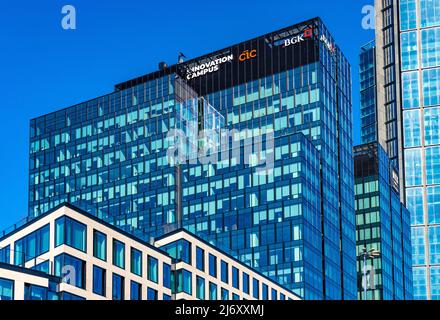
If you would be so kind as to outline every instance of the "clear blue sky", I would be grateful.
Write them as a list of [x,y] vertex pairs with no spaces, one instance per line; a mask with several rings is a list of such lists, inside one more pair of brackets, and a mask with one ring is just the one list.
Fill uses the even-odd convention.
[[[355,143],[359,143],[359,124],[358,63],[359,47],[374,37],[373,30],[362,30],[362,6],[372,4],[373,0],[312,0],[308,1],[286,0],[264,0],[244,1],[234,0],[208,1],[190,0],[186,1],[164,0],[159,1],[137,0],[62,0],[40,1],[23,0],[4,3],[0,7],[0,115],[1,119],[0,136],[2,141],[0,151],[0,231],[27,215],[29,120],[35,117],[111,92],[114,84],[156,70],[158,62],[164,60],[171,64],[175,62],[179,51],[191,58],[317,16],[321,17],[352,64],[353,77],[354,137]],[[77,8],[77,30],[67,31],[61,28],[61,7],[69,3]]]

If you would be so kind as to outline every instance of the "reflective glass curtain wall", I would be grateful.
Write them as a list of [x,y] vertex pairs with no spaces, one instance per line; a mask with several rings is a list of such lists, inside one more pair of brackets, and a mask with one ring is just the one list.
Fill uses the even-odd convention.
[[439,161],[440,147],[440,0],[400,0],[400,45],[403,97],[402,110],[403,116],[405,172],[406,199],[408,208],[411,213],[413,252],[414,286],[414,294],[416,299],[440,299],[440,252],[439,248],[440,238],[440,179],[440,165]]

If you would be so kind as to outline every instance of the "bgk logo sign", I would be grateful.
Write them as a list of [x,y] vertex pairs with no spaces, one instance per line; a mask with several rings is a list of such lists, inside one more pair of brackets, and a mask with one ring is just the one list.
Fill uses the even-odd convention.
[[253,58],[257,57],[257,50],[253,49],[254,50],[247,50],[243,52],[239,55],[239,61],[242,62],[253,59]]
[[311,29],[306,29],[303,33],[303,34],[295,36],[291,38],[287,39],[284,40],[284,47],[288,47],[305,41],[306,38],[310,38],[313,37],[313,28],[309,28]]

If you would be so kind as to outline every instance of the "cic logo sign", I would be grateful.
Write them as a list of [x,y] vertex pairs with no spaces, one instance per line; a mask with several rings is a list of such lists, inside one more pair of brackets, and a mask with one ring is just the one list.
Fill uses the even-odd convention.
[[254,50],[247,50],[243,52],[239,55],[239,61],[242,62],[253,59],[253,58],[257,57],[257,50],[253,49]]

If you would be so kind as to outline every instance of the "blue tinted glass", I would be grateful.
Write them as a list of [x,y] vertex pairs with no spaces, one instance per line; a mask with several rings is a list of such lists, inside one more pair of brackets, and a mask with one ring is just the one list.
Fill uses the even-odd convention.
[[404,111],[404,117],[405,139],[404,141],[405,147],[416,147],[421,145],[421,123],[420,110],[413,110],[409,111]]
[[50,239],[50,232],[49,225],[47,225],[20,239],[15,242],[14,263],[17,265],[22,265],[26,262],[31,260],[49,251]]
[[14,281],[0,278],[0,300],[14,300]]
[[147,291],[147,300],[157,300],[157,291],[151,288],[148,288]]
[[234,288],[239,289],[239,270],[237,268],[233,267],[232,268],[232,284]]
[[249,291],[249,275],[247,273],[243,273],[243,291],[247,294],[251,293]]
[[227,301],[225,300],[229,300],[229,291],[227,289],[223,288],[221,290],[221,294],[222,300]]
[[205,279],[201,277],[197,276],[196,279],[196,287],[197,285],[196,291],[196,295],[197,299],[202,300],[206,299],[205,298]]
[[421,26],[422,28],[426,27],[439,26],[440,24],[440,0],[420,0],[421,22]]
[[209,255],[209,273],[211,276],[216,278],[217,276],[217,259],[214,255],[210,254]]
[[402,70],[405,71],[410,70],[414,70],[418,68],[418,61],[417,32],[407,32],[401,34],[401,54]]
[[418,72],[406,72],[402,74],[402,82],[403,80],[402,88],[403,108],[408,109],[419,108],[421,104],[420,103],[419,77]]
[[102,233],[95,230],[94,233],[94,257],[95,257],[104,261],[106,261],[107,257],[107,239],[106,235]]
[[142,276],[142,252],[133,248],[131,248],[131,272],[137,275]]
[[158,283],[158,261],[157,259],[150,256],[148,258],[148,280]]
[[416,0],[401,0],[400,3],[400,14],[401,30],[404,31],[410,29],[415,29],[417,26]]
[[426,148],[425,152],[426,154],[426,166],[427,184],[440,184],[440,147],[429,147],[431,148]]
[[134,281],[131,281],[130,284],[130,300],[141,300],[141,284],[138,283]]
[[113,240],[113,263],[114,265],[123,269],[125,268],[125,244],[117,240]]
[[412,236],[411,240],[412,246],[412,251],[413,265],[424,265],[425,263],[425,235],[424,228],[414,227],[412,229]]
[[164,263],[163,266],[163,286],[166,288],[171,289],[171,266],[167,264]]
[[213,283],[209,283],[209,299],[214,301],[217,300],[218,300],[217,295],[217,285]]
[[85,262],[81,260],[66,254],[62,254],[55,257],[54,261],[55,267],[55,275],[63,278],[63,282],[67,283],[80,288],[85,288]]
[[48,290],[47,288],[35,285],[25,284],[25,287],[24,300],[47,300]]
[[196,266],[199,270],[203,271],[205,270],[204,263],[205,265],[204,256],[205,258],[204,250],[198,247],[196,249]]
[[93,291],[94,293],[99,295],[104,296],[106,295],[105,291],[106,285],[106,275],[105,270],[96,266],[93,266]]
[[115,300],[124,300],[124,278],[116,274],[113,274],[112,281],[112,299]]
[[224,262],[226,261],[221,261],[221,279],[224,283],[228,283],[229,281],[229,270],[228,263]]
[[10,245],[9,245],[5,247],[0,249],[0,263],[5,263],[9,264],[11,263],[10,258]]
[[431,67],[436,67],[440,66],[440,28],[435,28],[421,31],[422,37],[422,65],[424,68]]
[[253,296],[255,299],[259,299],[259,281],[257,279],[253,279]]
[[86,235],[87,231],[85,225],[79,222],[68,217],[62,217],[57,219],[55,225],[55,230],[56,246],[64,244],[82,251],[86,253]]

